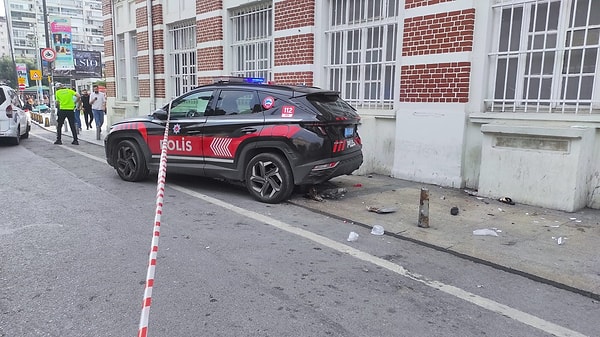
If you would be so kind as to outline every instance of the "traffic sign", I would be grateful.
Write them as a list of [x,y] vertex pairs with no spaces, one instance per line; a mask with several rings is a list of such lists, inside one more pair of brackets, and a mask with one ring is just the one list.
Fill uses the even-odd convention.
[[33,80],[41,80],[42,78],[42,74],[41,70],[30,70],[30,78]]
[[23,90],[21,91],[25,90],[26,86],[25,84],[19,84],[19,90]]
[[24,77],[20,77],[19,75],[18,80],[18,84],[20,85],[22,85],[20,84],[25,85],[26,81],[26,78]]
[[56,53],[54,49],[50,48],[44,48],[41,53],[42,55],[42,59],[46,61],[51,62],[55,60],[56,58]]

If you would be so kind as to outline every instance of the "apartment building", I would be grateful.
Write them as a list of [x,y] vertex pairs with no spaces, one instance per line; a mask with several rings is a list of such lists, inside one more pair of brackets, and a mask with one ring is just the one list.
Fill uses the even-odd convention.
[[44,26],[43,7],[43,1],[46,2],[47,13],[50,17],[54,16],[70,18],[72,33],[71,42],[75,50],[97,51],[104,52],[102,5],[102,0],[3,0],[5,4],[7,19],[12,36],[12,47],[16,58],[36,58],[38,54],[38,48],[52,47],[52,40],[46,45],[46,36],[48,29]]
[[256,1],[247,0],[103,0],[109,121],[146,114],[188,90],[223,75],[263,77],[276,83],[313,85],[339,91],[361,114],[365,162],[358,173],[378,173],[398,178],[452,187],[476,189],[481,196],[494,197],[510,196],[516,202],[568,211],[585,207],[600,208],[600,1],[594,0],[277,0]]

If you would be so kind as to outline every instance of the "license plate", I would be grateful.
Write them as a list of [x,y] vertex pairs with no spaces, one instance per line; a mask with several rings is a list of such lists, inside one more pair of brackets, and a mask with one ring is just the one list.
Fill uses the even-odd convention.
[[352,127],[346,127],[344,131],[344,137],[347,138],[352,137],[354,133],[354,128]]
[[354,140],[352,139],[348,139],[346,140],[347,144],[347,148],[350,148],[355,146],[356,144]]

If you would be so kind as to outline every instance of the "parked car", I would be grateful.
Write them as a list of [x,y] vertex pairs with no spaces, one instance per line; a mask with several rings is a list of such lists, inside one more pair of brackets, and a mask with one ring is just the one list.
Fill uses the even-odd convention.
[[227,80],[199,87],[175,99],[170,103],[148,116],[124,120],[113,124],[104,141],[107,163],[114,167],[121,178],[126,181],[137,181],[145,179],[150,172],[158,172],[166,121],[169,125],[167,146],[168,160],[168,172],[172,172],[244,182],[251,195],[258,200],[267,203],[277,203],[287,199],[293,192],[295,185],[311,185],[326,181],[337,176],[349,174],[359,168],[363,161],[361,139],[358,132],[360,118],[355,109],[339,97],[339,93],[312,87],[257,84]]
[[23,103],[15,90],[5,85],[0,85],[0,138],[10,138],[13,144],[18,145],[21,139],[28,138],[31,127],[31,118],[28,112],[23,109],[24,104]]

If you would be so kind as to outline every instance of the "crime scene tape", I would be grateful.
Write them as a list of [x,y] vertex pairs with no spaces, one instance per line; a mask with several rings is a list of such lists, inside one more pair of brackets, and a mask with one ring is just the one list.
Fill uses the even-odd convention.
[[160,232],[161,219],[165,188],[167,160],[167,150],[171,104],[169,103],[164,135],[161,150],[160,162],[157,183],[156,207],[151,247],[147,272],[145,287],[141,313],[138,332],[138,337],[147,337],[148,331],[149,314],[150,310],[152,293],[154,282],[155,269],[157,257]]

